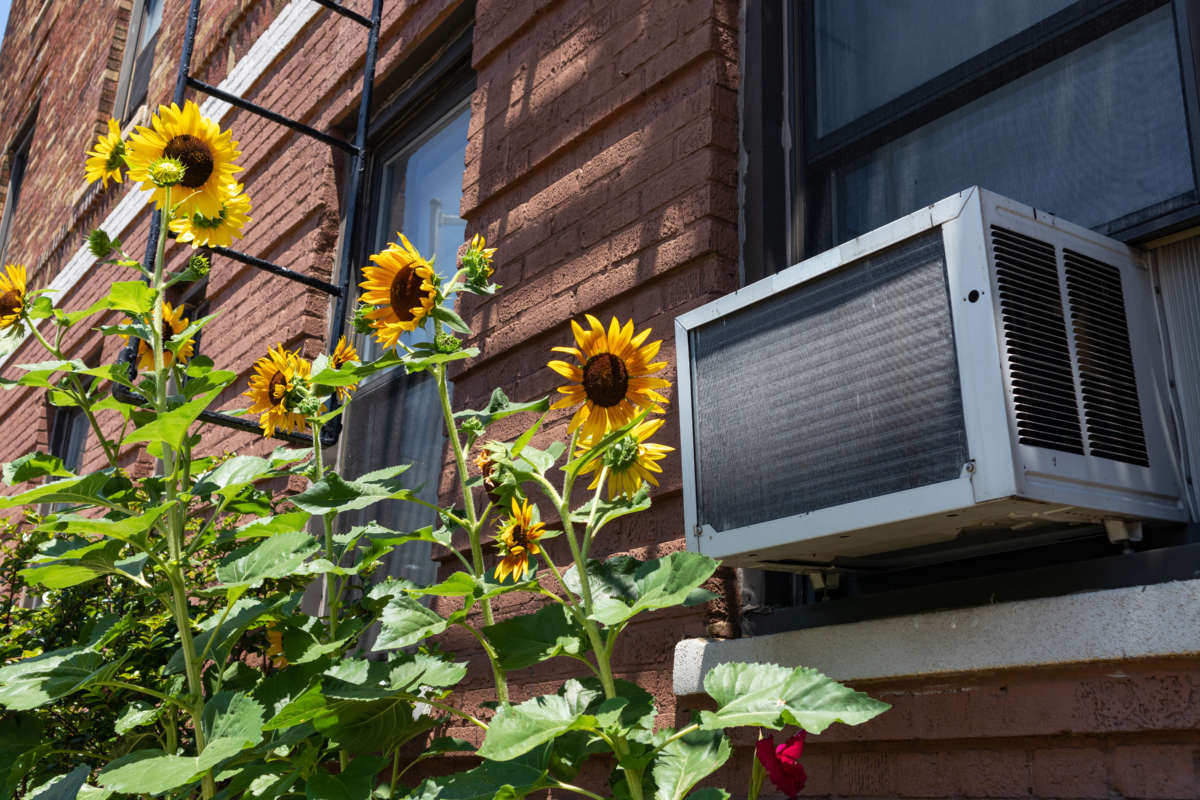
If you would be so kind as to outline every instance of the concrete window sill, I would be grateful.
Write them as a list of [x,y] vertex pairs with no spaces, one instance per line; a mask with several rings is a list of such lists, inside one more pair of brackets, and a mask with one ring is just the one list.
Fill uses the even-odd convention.
[[810,666],[839,681],[861,681],[1027,667],[1049,666],[1124,659],[1200,654],[1200,579],[1139,587],[1125,588],[806,629],[758,637],[718,641],[688,639],[677,643],[674,654],[674,693],[680,696],[701,694],[703,678],[712,667],[725,662],[761,662]]

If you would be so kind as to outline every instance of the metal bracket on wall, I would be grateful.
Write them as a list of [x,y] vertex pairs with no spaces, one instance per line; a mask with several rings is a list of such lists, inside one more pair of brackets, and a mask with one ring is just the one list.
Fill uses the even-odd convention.
[[[210,253],[235,260],[254,268],[319,290],[334,299],[334,308],[328,329],[327,351],[331,354],[344,331],[352,279],[353,234],[357,230],[367,157],[366,139],[376,64],[383,0],[373,0],[371,17],[367,18],[333,0],[314,0],[319,4],[367,29],[367,49],[363,70],[362,87],[353,142],[331,135],[202,81],[191,75],[190,70],[199,15],[200,0],[191,0],[173,97],[174,104],[182,104],[187,88],[194,89],[346,152],[352,159],[346,195],[344,230],[337,262],[337,282],[333,283],[310,276],[246,253],[223,247],[207,248]],[[207,410],[199,416],[202,421],[248,432],[259,432],[259,426],[253,422],[231,414]],[[136,379],[137,341],[132,339],[119,356],[119,362],[128,364],[131,381]],[[160,212],[155,210],[152,217],[144,262],[148,263],[155,255]],[[338,417],[322,429],[322,446],[334,446],[340,435],[342,418]],[[141,404],[146,400],[122,385],[114,384],[113,395],[122,402]],[[311,445],[311,436],[277,431],[274,437],[294,444]],[[337,400],[335,396],[331,401],[336,409]]]

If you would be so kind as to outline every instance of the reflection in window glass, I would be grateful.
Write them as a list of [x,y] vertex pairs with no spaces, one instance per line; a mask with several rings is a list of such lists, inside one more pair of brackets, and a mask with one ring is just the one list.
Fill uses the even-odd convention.
[[999,43],[1072,4],[1075,0],[818,0],[814,8],[817,86],[817,136],[825,135]]
[[1168,5],[867,155],[834,174],[838,243],[972,185],[979,185],[1092,228],[1192,192],[1194,186],[1173,21]]
[[[465,221],[458,216],[461,201],[469,109],[464,105],[450,113],[424,135],[386,162],[383,167],[381,201],[372,250],[377,253],[390,242],[398,241],[398,234],[402,232],[445,280],[455,272],[457,251],[464,239]],[[378,354],[378,343],[371,343],[364,354],[372,358]],[[410,343],[419,331],[404,337]]]

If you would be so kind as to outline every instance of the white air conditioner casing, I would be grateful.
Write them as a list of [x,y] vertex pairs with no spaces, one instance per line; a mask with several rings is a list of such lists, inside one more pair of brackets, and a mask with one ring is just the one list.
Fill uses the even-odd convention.
[[687,547],[737,566],[803,570],[841,558],[866,556],[953,540],[964,531],[1007,529],[1015,534],[1071,524],[1150,520],[1186,520],[1178,461],[1171,447],[1170,413],[1152,291],[1143,254],[1117,241],[976,187],[939,202],[677,318],[676,336]]

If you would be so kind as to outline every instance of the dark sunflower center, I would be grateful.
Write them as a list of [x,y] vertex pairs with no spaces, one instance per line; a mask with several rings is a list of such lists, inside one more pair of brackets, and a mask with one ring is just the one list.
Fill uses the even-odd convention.
[[16,312],[21,308],[21,296],[14,290],[9,290],[0,296],[0,317],[7,316]]
[[403,268],[397,272],[390,286],[390,302],[393,311],[401,322],[411,321],[415,316],[411,310],[421,305],[423,294],[421,290],[422,278],[414,268]]
[[197,188],[203,185],[212,174],[214,167],[213,154],[207,145],[200,139],[188,133],[171,138],[164,149],[163,156],[178,159],[185,167],[185,175],[181,183],[188,188]]
[[511,533],[511,549],[515,552],[522,552],[528,548],[529,542],[528,532],[523,525],[518,524],[513,526]]
[[589,358],[583,368],[582,384],[588,398],[597,405],[603,407],[611,407],[616,405],[626,397],[629,383],[629,373],[622,359],[610,353],[600,353]]
[[278,403],[283,400],[288,391],[287,378],[283,373],[277,372],[271,379],[268,385],[268,392],[270,401]]

